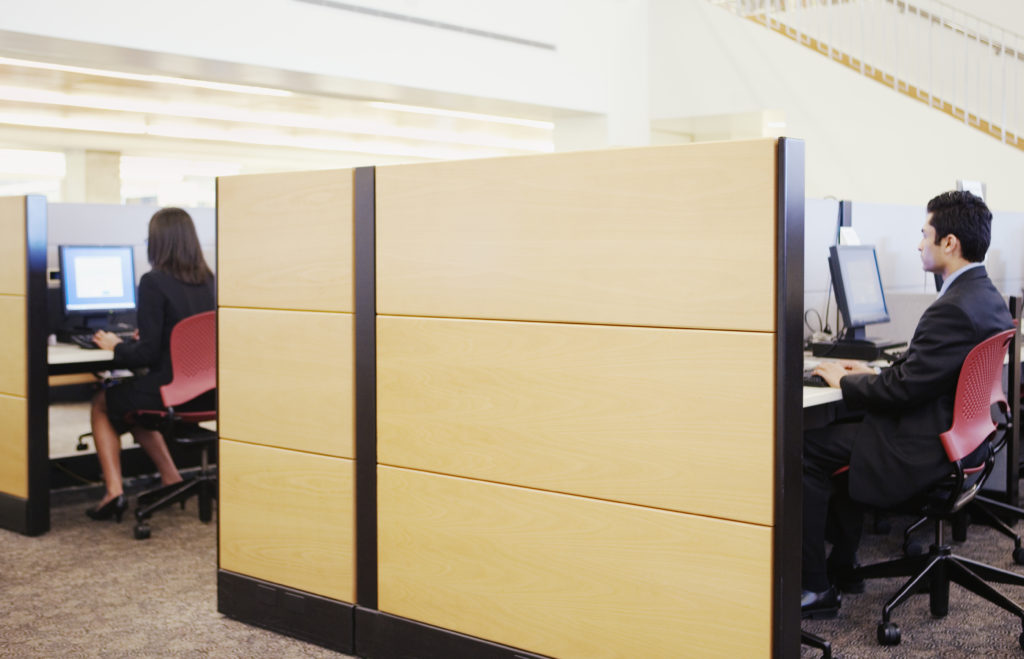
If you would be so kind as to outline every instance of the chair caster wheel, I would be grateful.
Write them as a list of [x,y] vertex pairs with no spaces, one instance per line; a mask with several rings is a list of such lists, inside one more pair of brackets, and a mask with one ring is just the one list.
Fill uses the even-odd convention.
[[150,538],[151,530],[148,524],[138,523],[134,528],[134,539],[141,540]]
[[[880,645],[887,646],[894,646],[899,644],[901,639],[901,633],[898,625],[894,623],[883,623],[878,624],[877,631],[877,639]],[[1022,633],[1021,638],[1024,639],[1024,633]]]
[[923,547],[919,543],[911,541],[911,542],[904,543],[903,549],[904,555],[908,557],[919,556],[923,553]]
[[1015,563],[1019,565],[1024,565],[1024,547],[1019,547],[1014,550],[1012,555]]

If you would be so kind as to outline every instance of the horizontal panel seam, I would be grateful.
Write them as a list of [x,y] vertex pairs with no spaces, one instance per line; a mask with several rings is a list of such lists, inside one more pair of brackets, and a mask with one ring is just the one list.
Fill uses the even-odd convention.
[[329,314],[354,316],[354,311],[322,310],[299,309],[272,307],[239,306],[229,305],[219,305],[218,309],[256,310],[259,311],[275,311],[301,313]]
[[0,293],[0,298],[23,299],[27,296],[25,294],[9,293]]
[[23,394],[18,394],[0,391],[0,398],[6,398],[20,400],[27,400],[27,395]]
[[218,439],[223,440],[230,441],[249,446],[256,446],[275,449],[316,456],[350,461],[354,463],[356,458],[312,451],[279,446],[257,442],[237,439],[228,437],[221,435]]
[[411,472],[448,477],[473,482],[489,484],[515,488],[522,490],[567,496],[579,499],[595,501],[689,516],[704,519],[709,519],[769,529],[774,528],[771,524],[678,510],[645,504],[624,501],[536,487],[441,472],[393,464],[377,462],[377,467],[389,467]]
[[395,318],[473,321],[493,323],[520,323],[531,324],[621,328],[654,329],[712,332],[728,332],[773,336],[777,333],[773,330],[740,329],[719,327],[701,327],[650,325],[640,325],[609,323],[559,321],[542,320],[484,318],[445,316],[415,315],[408,314],[378,313],[377,318]]

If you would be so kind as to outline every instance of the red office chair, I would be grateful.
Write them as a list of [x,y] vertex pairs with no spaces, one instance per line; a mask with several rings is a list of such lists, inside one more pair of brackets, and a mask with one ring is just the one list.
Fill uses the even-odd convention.
[[168,442],[172,440],[183,446],[197,446],[201,448],[201,467],[199,475],[169,492],[162,488],[139,496],[139,507],[135,512],[137,522],[133,533],[138,540],[150,537],[148,520],[154,512],[177,503],[183,507],[188,498],[198,495],[200,520],[208,523],[212,518],[212,500],[216,495],[216,474],[210,469],[208,450],[217,438],[217,433],[198,426],[200,422],[216,420],[216,409],[181,411],[174,409],[216,388],[216,315],[213,310],[183,319],[174,326],[170,340],[170,352],[173,375],[172,381],[160,388],[165,410],[143,410],[139,414],[159,417],[161,430]]
[[[851,580],[905,576],[911,577],[883,607],[882,620],[878,625],[877,638],[881,645],[897,645],[900,641],[900,629],[891,619],[892,611],[916,593],[927,589],[930,594],[930,607],[933,616],[942,617],[948,613],[949,586],[952,581],[1019,617],[1024,629],[1024,609],[990,586],[987,581],[1024,586],[1024,576],[954,555],[943,539],[943,525],[972,500],[992,470],[994,460],[990,450],[984,464],[974,468],[964,465],[963,460],[984,444],[992,440],[996,427],[991,414],[991,402],[995,386],[1001,388],[1003,359],[1014,330],[1010,329],[983,341],[967,355],[957,382],[953,424],[940,438],[951,465],[952,474],[932,487],[923,497],[922,513],[935,523],[935,541],[927,555],[907,557],[854,569],[849,576]],[[1024,648],[1024,631],[1017,640]]]

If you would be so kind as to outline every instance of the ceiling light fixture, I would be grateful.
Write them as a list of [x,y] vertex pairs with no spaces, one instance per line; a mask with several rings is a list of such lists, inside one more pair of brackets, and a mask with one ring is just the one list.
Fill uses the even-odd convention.
[[191,79],[159,75],[140,74],[83,67],[56,64],[11,58],[0,57],[0,65],[55,71],[146,82],[158,83],[239,93],[281,97],[294,96],[293,92],[280,89]]

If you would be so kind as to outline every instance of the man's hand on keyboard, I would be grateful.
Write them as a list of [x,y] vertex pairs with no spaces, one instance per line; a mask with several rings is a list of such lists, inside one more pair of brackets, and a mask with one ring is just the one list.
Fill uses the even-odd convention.
[[854,374],[867,373],[874,374],[876,371],[865,363],[860,361],[850,360],[841,360],[837,361],[828,361],[822,362],[814,369],[814,373],[820,375],[828,383],[830,387],[838,388],[840,379],[845,375]]

